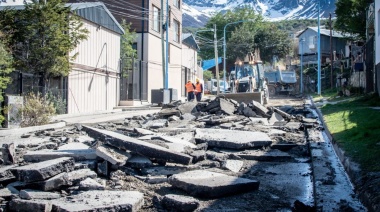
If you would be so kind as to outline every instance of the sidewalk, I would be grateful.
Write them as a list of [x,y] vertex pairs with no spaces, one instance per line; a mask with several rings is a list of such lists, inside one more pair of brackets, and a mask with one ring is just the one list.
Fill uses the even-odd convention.
[[118,109],[107,111],[100,111],[88,113],[71,114],[67,114],[59,115],[52,117],[50,124],[30,127],[9,129],[0,129],[0,137],[8,137],[12,135],[20,135],[40,130],[44,130],[54,128],[64,128],[62,127],[73,125],[77,123],[82,124],[91,124],[105,122],[123,120],[126,118],[130,118],[134,116],[152,114],[160,111],[161,107],[149,106],[141,106],[137,107],[121,107]]

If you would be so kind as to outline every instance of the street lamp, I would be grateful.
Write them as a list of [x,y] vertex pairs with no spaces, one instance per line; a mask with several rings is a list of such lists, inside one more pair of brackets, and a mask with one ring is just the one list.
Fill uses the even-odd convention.
[[[226,27],[229,25],[240,23],[253,21],[255,21],[250,19],[248,20],[242,20],[234,22],[228,23],[224,26],[224,30],[223,45],[223,55],[224,53],[223,60],[223,79],[225,83],[226,79]],[[224,91],[223,91],[225,94],[226,90],[226,86],[224,82]]]
[[301,38],[300,42],[301,44],[301,57],[300,66],[301,64],[300,71],[301,69],[300,74],[300,90],[302,95],[303,93],[303,44],[305,40],[304,38]]

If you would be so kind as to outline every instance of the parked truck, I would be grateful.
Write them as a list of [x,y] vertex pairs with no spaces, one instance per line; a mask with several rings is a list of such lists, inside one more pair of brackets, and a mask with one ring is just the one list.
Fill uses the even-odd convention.
[[277,70],[264,72],[264,77],[267,79],[269,95],[273,96],[281,93],[285,93],[290,94],[294,92],[295,86],[297,81],[296,76],[296,74],[294,70],[287,70],[283,71],[278,69]]

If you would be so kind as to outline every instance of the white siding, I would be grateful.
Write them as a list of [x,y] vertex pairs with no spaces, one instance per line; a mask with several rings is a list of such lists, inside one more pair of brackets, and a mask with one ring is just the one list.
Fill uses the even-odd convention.
[[[119,104],[119,92],[120,80],[117,74],[119,71],[120,45],[120,35],[114,32],[108,30],[88,21],[82,20],[85,26],[89,31],[88,39],[80,43],[75,50],[70,53],[72,55],[78,52],[79,54],[77,58],[73,61],[72,61],[75,67],[70,73],[68,79],[68,113],[82,113],[106,110],[111,110]],[[107,71],[111,74],[100,73],[99,70]]]
[[78,64],[84,65],[96,68],[107,69],[108,71],[117,72],[119,71],[120,45],[120,35],[107,29],[100,27],[96,24],[82,19],[84,23],[84,27],[89,30],[89,34],[87,40],[82,41],[69,55],[73,55],[78,52],[79,54],[77,58],[71,62]]

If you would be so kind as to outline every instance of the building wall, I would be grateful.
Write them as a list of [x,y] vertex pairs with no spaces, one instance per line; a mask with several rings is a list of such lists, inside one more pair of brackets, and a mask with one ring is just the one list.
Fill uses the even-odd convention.
[[84,26],[89,30],[89,34],[88,38],[80,43],[70,54],[79,53],[77,57],[73,62],[73,69],[70,73],[68,79],[68,113],[81,113],[98,111],[103,110],[111,110],[119,104],[119,69],[120,47],[120,35],[105,28],[99,28],[97,24],[82,20],[84,22]]

